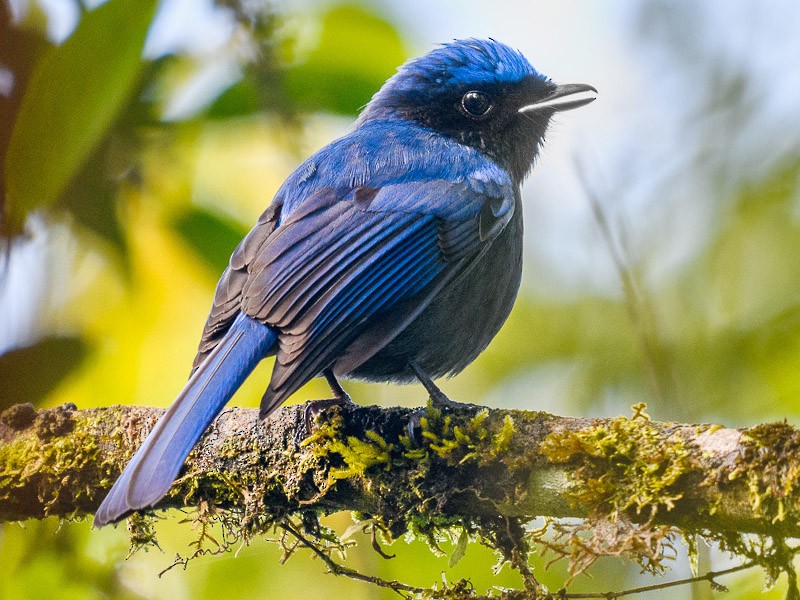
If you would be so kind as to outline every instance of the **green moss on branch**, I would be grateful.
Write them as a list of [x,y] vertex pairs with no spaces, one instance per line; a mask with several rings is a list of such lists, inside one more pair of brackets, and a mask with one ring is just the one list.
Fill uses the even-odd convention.
[[[741,533],[759,533],[773,556],[788,556],[783,539],[800,535],[800,432],[784,423],[761,425],[745,431],[714,426],[650,422],[640,406],[633,418],[573,419],[525,411],[507,411],[467,406],[445,413],[430,407],[425,415],[401,408],[333,408],[321,414],[310,436],[305,433],[304,407],[286,407],[262,424],[255,410],[229,409],[215,422],[188,459],[184,473],[158,508],[198,507],[205,521],[224,520],[235,538],[245,539],[294,515],[314,535],[316,515],[343,510],[353,511],[391,539],[410,531],[427,538],[435,548],[441,534],[481,540],[498,549],[508,561],[520,564],[531,543],[553,544],[519,526],[533,517],[589,517],[573,531],[558,524],[559,551],[572,559],[577,571],[600,555],[621,554],[637,558],[644,567],[657,573],[665,550],[679,531],[713,538],[748,556]],[[163,412],[159,408],[117,407],[79,411],[73,405],[38,411],[22,405],[0,415],[0,521],[56,516],[69,517],[92,513],[130,457]],[[579,540],[584,554],[572,552]]]

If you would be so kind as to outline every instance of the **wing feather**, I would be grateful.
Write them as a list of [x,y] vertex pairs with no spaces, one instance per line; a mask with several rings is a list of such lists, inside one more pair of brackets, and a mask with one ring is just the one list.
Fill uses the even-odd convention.
[[217,285],[211,309],[204,328],[192,369],[192,374],[222,339],[233,323],[240,310],[242,293],[249,278],[247,270],[249,263],[253,261],[276,228],[281,215],[281,203],[276,201],[271,204],[259,219],[256,225],[240,243],[232,254],[228,268],[223,273]]

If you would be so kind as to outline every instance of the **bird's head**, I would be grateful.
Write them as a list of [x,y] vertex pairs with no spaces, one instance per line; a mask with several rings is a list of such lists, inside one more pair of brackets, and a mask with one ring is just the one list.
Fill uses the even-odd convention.
[[521,53],[495,40],[466,39],[444,44],[425,55],[408,61],[385,84],[375,95],[358,121],[386,118],[400,118],[410,120],[480,151],[506,169],[517,182],[521,182],[530,169],[545,135],[550,120],[555,112],[580,107],[594,100],[597,92],[592,86],[581,84],[557,85],[534,69]]

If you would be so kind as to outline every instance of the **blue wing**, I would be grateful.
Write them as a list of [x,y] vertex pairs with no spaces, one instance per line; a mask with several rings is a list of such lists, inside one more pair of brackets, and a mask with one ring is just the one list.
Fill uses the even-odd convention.
[[[403,304],[410,307],[404,323],[424,309],[435,293],[472,263],[512,217],[515,197],[511,186],[496,185],[489,194],[485,186],[477,191],[463,182],[436,180],[395,184],[379,188],[359,187],[343,195],[332,189],[319,190],[297,207],[263,244],[248,269],[248,278],[242,289],[241,311],[254,319],[275,328],[279,332],[276,365],[262,403],[262,414],[267,414],[303,384],[334,364],[369,325],[393,307]],[[358,360],[364,361],[392,339],[404,324],[399,322],[358,349]]]

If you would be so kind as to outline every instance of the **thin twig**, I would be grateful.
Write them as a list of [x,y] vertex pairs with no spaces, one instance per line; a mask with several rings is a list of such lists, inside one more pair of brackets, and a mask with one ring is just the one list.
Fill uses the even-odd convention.
[[298,541],[311,550],[325,563],[331,573],[343,576],[393,590],[398,593],[405,592],[419,595],[432,591],[428,589],[411,586],[398,581],[390,581],[377,577],[363,574],[337,563],[311,541],[307,539],[297,530],[285,521],[278,525],[295,537]]
[[630,589],[617,592],[579,593],[567,593],[556,597],[560,598],[581,600],[594,599],[615,600],[622,597],[686,585],[697,582],[707,581],[713,584],[716,578],[752,568],[757,565],[755,562],[751,561],[741,565],[718,571],[711,571],[703,575],[659,584],[654,584]]
[[[656,327],[652,318],[652,308],[646,293],[642,289],[637,276],[631,266],[631,261],[622,242],[618,244],[611,225],[600,200],[590,183],[582,162],[576,158],[575,163],[576,172],[586,195],[594,217],[620,279],[626,300],[626,305],[644,355],[648,376],[655,394],[663,402],[670,400],[671,392],[670,382],[666,380],[659,365],[662,352],[659,342]],[[620,235],[624,235],[624,228],[619,224]]]

